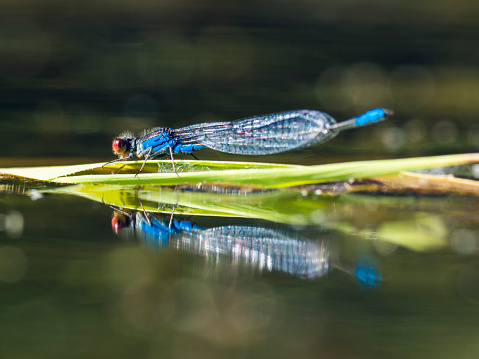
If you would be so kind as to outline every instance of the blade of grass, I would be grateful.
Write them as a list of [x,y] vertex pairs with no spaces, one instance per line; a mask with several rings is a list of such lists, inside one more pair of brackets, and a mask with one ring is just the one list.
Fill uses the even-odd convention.
[[377,181],[392,189],[405,189],[419,193],[454,193],[478,195],[479,193],[479,181],[467,179],[457,178],[452,175],[434,175],[419,173],[405,172],[400,175],[387,176],[374,178]]
[[[143,161],[135,161],[124,164],[117,163],[102,167],[103,163],[68,166],[21,168],[0,169],[0,173],[42,180],[47,180],[60,183],[96,183],[130,185],[154,184],[167,185],[207,183],[219,183],[225,185],[251,185],[266,188],[282,188],[292,186],[325,182],[344,181],[396,174],[405,171],[420,169],[443,167],[455,165],[479,162],[479,153],[467,154],[371,161],[364,161],[308,166],[286,165],[262,163],[201,161],[177,161],[177,168],[189,171],[176,174],[171,172],[132,174],[137,172]],[[148,161],[148,171],[158,171],[161,166],[170,169],[171,161]],[[129,171],[129,174],[111,174],[111,171]]]
[[[143,164],[143,161],[127,161],[129,162],[107,164],[103,163],[98,163],[64,166],[57,166],[10,168],[0,168],[0,174],[34,179],[44,181],[54,181],[67,176],[85,177],[88,175],[102,175],[112,180],[115,178],[123,178],[125,172],[132,174],[136,174]],[[217,171],[240,169],[245,170],[249,170],[267,168],[297,168],[302,166],[296,165],[269,163],[249,162],[199,161],[187,160],[174,160],[179,171]],[[141,176],[143,176],[149,172],[162,176],[172,174],[176,177],[172,171],[171,160],[153,160],[148,161]],[[164,167],[167,172],[159,173],[160,167]],[[118,171],[122,171],[122,174],[111,174]]]
[[240,169],[216,171],[205,171],[182,173],[146,173],[137,176],[130,174],[72,176],[68,177],[56,177],[54,181],[64,183],[86,183],[131,184],[135,185],[148,184],[172,185],[179,184],[216,183],[235,185],[252,185],[267,188],[282,188],[292,186],[324,182],[345,181],[353,178],[358,179],[395,174],[404,171],[410,171],[420,169],[432,168],[479,162],[479,153],[455,155],[372,161],[364,161],[308,166],[302,166],[253,169]]

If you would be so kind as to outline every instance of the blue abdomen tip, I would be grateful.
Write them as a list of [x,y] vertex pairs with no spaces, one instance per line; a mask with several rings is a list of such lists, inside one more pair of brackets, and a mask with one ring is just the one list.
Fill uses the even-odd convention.
[[392,114],[392,111],[386,110],[381,108],[377,108],[368,111],[360,116],[356,117],[356,125],[358,126],[362,126],[367,124],[376,122],[383,119]]

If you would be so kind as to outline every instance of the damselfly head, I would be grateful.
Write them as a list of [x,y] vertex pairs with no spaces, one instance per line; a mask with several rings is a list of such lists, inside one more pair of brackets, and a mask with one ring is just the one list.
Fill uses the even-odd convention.
[[130,224],[131,219],[126,215],[122,213],[118,212],[115,211],[112,220],[111,219],[112,230],[115,234],[119,234],[119,232],[125,228],[127,228]]
[[129,141],[126,139],[119,138],[115,138],[112,143],[112,149],[115,154],[121,156],[119,157],[124,157],[129,151]]

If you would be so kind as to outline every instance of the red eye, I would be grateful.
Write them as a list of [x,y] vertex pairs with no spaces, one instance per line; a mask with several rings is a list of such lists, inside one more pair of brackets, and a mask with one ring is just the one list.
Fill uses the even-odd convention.
[[124,153],[126,151],[127,147],[127,143],[125,140],[118,138],[114,139],[114,140],[112,144],[112,148],[114,153],[120,155]]
[[115,212],[115,213],[111,221],[112,229],[115,234],[119,234],[120,231],[125,228],[128,227],[129,223],[129,218],[122,214]]

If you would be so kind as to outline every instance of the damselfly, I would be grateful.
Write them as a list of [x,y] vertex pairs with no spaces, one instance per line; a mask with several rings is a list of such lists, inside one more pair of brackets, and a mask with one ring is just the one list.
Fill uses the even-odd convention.
[[328,240],[310,240],[288,227],[277,226],[271,228],[252,225],[227,225],[208,228],[204,228],[188,220],[173,219],[173,211],[170,218],[163,219],[145,211],[127,212],[116,208],[112,221],[112,228],[115,233],[123,237],[134,238],[140,241],[150,250],[176,249],[215,258],[215,264],[219,261],[232,261],[243,266],[250,265],[257,268],[286,273],[297,277],[311,279],[321,277],[334,268],[356,277],[361,285],[372,287],[379,287],[382,279],[380,269],[372,257],[365,255],[358,258],[354,268],[347,264],[340,264],[337,258],[338,254],[331,251]]
[[224,122],[204,123],[176,129],[166,128],[158,128],[140,137],[135,137],[129,134],[122,135],[114,139],[112,146],[113,152],[120,157],[108,163],[132,159],[135,154],[139,158],[144,158],[144,162],[139,172],[143,170],[146,161],[169,153],[173,164],[173,168],[176,173],[173,153],[182,153],[191,154],[195,151],[205,147],[232,154],[255,155],[264,155],[296,150],[325,142],[333,138],[342,130],[363,126],[383,120],[392,115],[393,111],[380,108],[368,111],[361,115],[339,123],[331,116],[323,112],[312,110],[297,110],[259,116],[232,121]]
[[329,250],[321,243],[314,242],[300,236],[291,230],[281,230],[252,226],[231,225],[209,228],[203,228],[187,220],[161,219],[149,213],[144,212],[128,213],[116,209],[112,221],[112,229],[117,234],[122,234],[126,237],[131,236],[141,241],[151,250],[158,250],[169,248],[184,250],[209,257],[213,256],[220,260],[232,260],[238,263],[249,264],[254,267],[265,268],[271,271],[279,271],[303,278],[316,278],[325,274],[329,269]]

